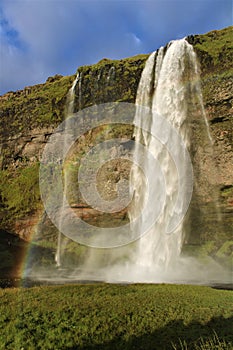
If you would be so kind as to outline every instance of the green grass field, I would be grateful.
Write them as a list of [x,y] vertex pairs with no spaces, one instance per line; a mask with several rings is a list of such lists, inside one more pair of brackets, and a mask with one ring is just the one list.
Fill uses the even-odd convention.
[[0,350],[55,349],[121,349],[125,350],[132,349],[146,350],[151,349],[233,349],[232,323],[233,319],[233,291],[217,290],[209,287],[182,285],[127,285],[88,284],[82,285],[47,286],[27,288],[0,289]]

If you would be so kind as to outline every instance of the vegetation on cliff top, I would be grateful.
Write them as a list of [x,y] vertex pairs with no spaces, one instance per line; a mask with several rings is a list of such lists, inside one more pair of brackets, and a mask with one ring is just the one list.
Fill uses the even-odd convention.
[[232,71],[233,52],[233,42],[232,38],[233,34],[233,27],[229,27],[224,29],[212,31],[203,35],[197,35],[193,36],[193,40],[189,40],[193,45],[196,52],[200,60],[201,65],[203,73],[212,73],[217,70],[219,74],[224,71],[231,69]]
[[[142,55],[144,54],[119,60],[115,60],[103,59],[95,65],[79,67],[78,71],[80,78],[80,83],[76,85],[75,96],[75,111],[88,107],[94,104],[99,104],[109,102],[135,102],[138,83],[148,55]],[[79,91],[81,86],[81,92]]]
[[0,127],[1,133],[7,137],[30,130],[33,128],[42,127],[50,125],[54,127],[64,119],[64,109],[67,93],[74,78],[74,76],[69,76],[65,77],[59,76],[53,78],[55,79],[49,78],[45,84],[39,84],[31,87],[27,87],[23,90],[15,92],[10,92],[0,97],[0,105],[1,109],[0,116]]

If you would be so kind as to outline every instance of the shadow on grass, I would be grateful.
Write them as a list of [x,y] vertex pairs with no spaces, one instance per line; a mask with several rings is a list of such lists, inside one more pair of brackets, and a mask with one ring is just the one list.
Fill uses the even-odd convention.
[[[183,321],[179,320],[168,323],[165,327],[158,329],[152,333],[145,333],[139,336],[133,336],[126,340],[123,339],[123,334],[111,342],[97,345],[87,345],[82,347],[83,350],[106,350],[110,349],[119,350],[119,349],[126,350],[153,350],[174,349],[172,344],[176,345],[176,349],[186,349],[180,345],[180,339],[182,343],[186,342],[188,346],[187,349],[196,349],[195,343],[200,345],[201,337],[204,341],[213,337],[215,333],[217,334],[219,341],[225,340],[226,343],[233,342],[232,329],[233,317],[229,318],[218,317],[211,319],[208,323],[204,325],[198,322],[193,322],[188,325],[184,325]],[[81,348],[77,346],[78,347],[65,348],[71,350],[76,350]],[[224,349],[216,345],[216,347],[211,347],[208,349]],[[229,347],[225,349],[230,349]]]

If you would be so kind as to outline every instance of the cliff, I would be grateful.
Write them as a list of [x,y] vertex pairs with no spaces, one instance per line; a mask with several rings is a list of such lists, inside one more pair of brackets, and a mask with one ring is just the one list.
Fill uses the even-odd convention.
[[[224,244],[229,241],[232,233],[233,193],[233,119],[232,115],[233,97],[233,71],[232,67],[233,55],[232,37],[233,26],[219,31],[215,31],[202,35],[189,36],[187,40],[193,45],[199,61],[201,70],[201,80],[205,110],[209,123],[212,137],[214,142],[210,152],[201,128],[193,126],[195,143],[192,152],[193,161],[198,173],[202,175],[195,183],[194,198],[190,209],[191,231],[188,241],[193,244],[204,244],[208,252],[221,260],[221,256],[225,254],[230,255],[231,242],[223,249]],[[67,77],[57,76],[48,78],[45,84],[36,85],[17,92],[10,92],[0,97],[0,108],[1,152],[0,165],[1,169],[0,186],[0,207],[1,231],[18,234],[23,240],[30,241],[32,234],[37,230],[36,234],[43,232],[43,240],[40,236],[41,244],[46,241],[54,248],[57,231],[45,215],[40,198],[38,179],[38,173],[40,157],[47,140],[57,126],[64,118],[67,93],[76,75]],[[76,111],[93,105],[111,101],[134,102],[138,85],[143,68],[148,55],[141,55],[121,60],[112,60],[104,59],[94,65],[78,68],[80,82],[76,85],[74,107]],[[97,222],[102,220],[81,202],[77,204],[77,198],[73,206],[86,218]],[[128,169],[117,162],[115,175],[108,174],[114,184],[122,177],[127,177]],[[80,154],[84,151],[87,140],[91,145],[98,132],[88,136],[78,147]],[[132,138],[132,128],[114,131],[115,135],[123,132]],[[123,212],[115,218],[117,222],[126,219],[126,214]],[[112,217],[104,217],[107,222]],[[5,248],[1,248],[0,242],[0,254]],[[217,219],[218,211],[221,218]]]

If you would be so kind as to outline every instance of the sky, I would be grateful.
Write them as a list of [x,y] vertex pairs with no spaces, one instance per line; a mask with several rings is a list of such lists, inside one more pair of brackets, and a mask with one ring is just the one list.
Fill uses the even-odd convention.
[[45,82],[48,76],[52,76],[56,74],[69,75],[74,74],[79,66],[93,64],[104,58],[118,59],[144,53],[149,53],[164,45],[171,40],[182,38],[190,34],[200,34],[232,25],[233,9],[233,0],[96,0],[0,0],[0,96],[8,91],[14,91],[35,84]]

